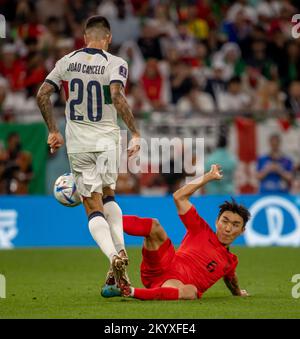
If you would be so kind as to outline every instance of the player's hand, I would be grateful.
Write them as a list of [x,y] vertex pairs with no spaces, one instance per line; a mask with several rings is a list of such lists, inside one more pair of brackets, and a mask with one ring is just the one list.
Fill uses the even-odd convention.
[[213,181],[214,180],[221,180],[223,177],[222,169],[220,165],[216,164],[213,164],[211,167],[210,171],[209,173]]
[[63,137],[60,132],[50,132],[48,136],[48,140],[47,142],[50,148],[50,152],[53,154],[54,153],[64,144],[64,140]]
[[140,150],[140,136],[138,135],[133,135],[129,143],[129,146],[127,150],[128,158],[132,158],[136,156]]
[[240,295],[238,296],[243,297],[248,297],[251,295],[245,290],[240,290]]

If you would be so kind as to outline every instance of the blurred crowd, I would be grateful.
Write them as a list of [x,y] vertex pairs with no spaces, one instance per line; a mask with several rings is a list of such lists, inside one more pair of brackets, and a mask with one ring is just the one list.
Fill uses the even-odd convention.
[[[192,114],[213,116],[217,112],[224,114],[247,114],[254,111],[261,116],[268,112],[285,112],[289,118],[300,117],[300,39],[292,39],[292,16],[300,10],[300,2],[296,0],[180,0],[0,0],[0,11],[5,17],[7,22],[6,39],[0,39],[0,121],[35,121],[41,119],[35,100],[37,90],[47,74],[54,66],[56,61],[67,53],[84,46],[83,31],[85,20],[91,15],[99,14],[109,18],[114,39],[110,51],[126,59],[129,65],[129,80],[125,91],[136,118],[147,119],[153,111],[163,112],[173,110],[180,116],[188,118]],[[121,174],[119,182],[123,192],[138,193],[137,177],[124,178]],[[54,98],[54,105],[59,108],[64,106],[63,93]],[[168,185],[168,178],[158,177],[157,181],[173,187],[174,177]]]
[[[163,111],[175,106],[177,111],[187,117],[192,112],[236,111],[241,112],[252,110],[280,110],[288,109],[297,116],[300,110],[300,39],[292,39],[291,32],[292,26],[291,17],[300,10],[300,1],[284,0],[239,0],[235,1],[223,0],[185,0],[181,1],[163,0],[71,0],[0,0],[1,12],[5,15],[7,22],[7,38],[1,40],[0,85],[0,116],[2,120],[13,120],[18,118],[15,114],[23,115],[37,108],[34,98],[38,87],[59,58],[75,49],[83,47],[83,28],[85,21],[90,15],[98,14],[108,17],[112,27],[113,41],[110,51],[119,55],[127,60],[130,68],[127,95],[136,115],[142,117],[153,110]],[[63,105],[63,98],[57,98],[56,105]]]
[[7,146],[0,144],[0,194],[10,194],[23,195],[29,193],[29,185],[30,181],[33,177],[32,160],[32,155],[28,152],[22,150],[22,147],[20,137],[18,133],[13,132],[8,135],[6,142]]

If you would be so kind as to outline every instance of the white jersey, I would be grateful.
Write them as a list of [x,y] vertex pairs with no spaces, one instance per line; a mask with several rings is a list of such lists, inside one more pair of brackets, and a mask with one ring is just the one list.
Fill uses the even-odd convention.
[[90,48],[83,48],[69,54],[58,60],[55,67],[47,77],[45,81],[52,84],[58,91],[62,85],[66,95],[66,107],[65,111],[67,123],[66,126],[66,144],[68,153],[97,152],[115,148],[119,143],[120,130],[117,121],[117,112],[112,102],[110,92],[110,84],[114,82],[120,82],[125,88],[128,74],[128,66],[126,61],[120,58],[100,49]]

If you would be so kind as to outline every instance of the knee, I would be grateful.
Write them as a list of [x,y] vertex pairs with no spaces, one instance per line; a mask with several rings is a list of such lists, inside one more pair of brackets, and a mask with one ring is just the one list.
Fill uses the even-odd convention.
[[83,197],[83,202],[84,206],[88,207],[90,209],[97,209],[98,205],[98,202],[94,199],[92,198],[94,197]]
[[89,214],[94,211],[102,211],[102,204],[100,204],[100,195],[98,194],[92,194],[91,197],[83,197],[83,204],[87,212],[87,214]]
[[150,234],[151,237],[160,237],[164,234],[164,230],[160,224],[158,219],[152,219],[152,226]]
[[184,285],[179,288],[179,299],[190,300],[196,300],[197,298],[197,288],[193,285]]
[[103,199],[107,197],[107,196],[111,196],[114,197],[115,193],[114,194],[114,190],[109,187],[104,187],[103,190]]

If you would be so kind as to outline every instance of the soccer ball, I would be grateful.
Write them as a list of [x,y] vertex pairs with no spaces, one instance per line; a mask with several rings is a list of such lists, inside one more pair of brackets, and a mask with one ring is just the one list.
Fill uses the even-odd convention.
[[81,198],[77,190],[72,173],[65,173],[57,179],[54,185],[54,195],[57,201],[63,205],[69,207],[74,207],[80,204],[81,202]]

